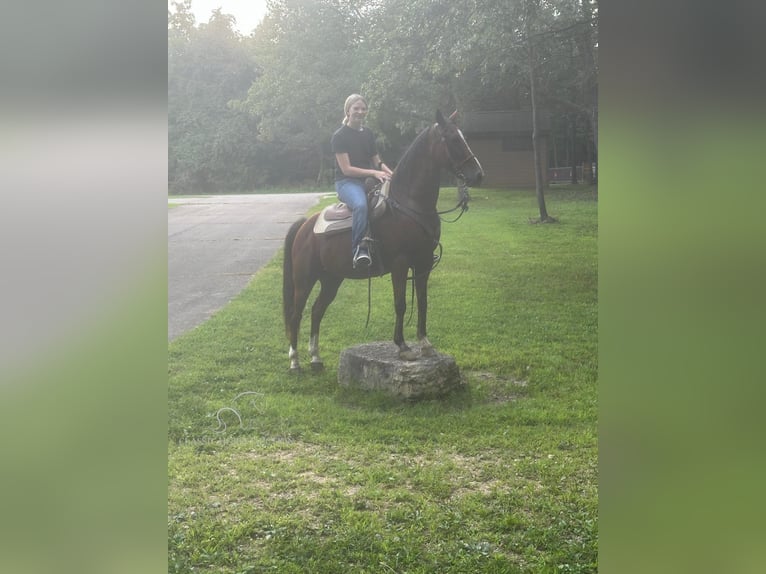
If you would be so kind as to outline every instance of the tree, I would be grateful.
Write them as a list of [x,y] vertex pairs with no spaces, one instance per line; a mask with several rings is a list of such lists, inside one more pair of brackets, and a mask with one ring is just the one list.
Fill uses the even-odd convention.
[[240,105],[256,117],[259,123],[259,138],[270,146],[283,159],[284,177],[293,179],[310,178],[318,182],[327,181],[330,135],[342,120],[343,102],[349,94],[360,91],[366,67],[366,50],[360,30],[364,28],[364,15],[356,8],[356,3],[345,0],[273,0],[269,5],[269,12],[255,33],[252,43],[253,58],[258,62],[259,76]]
[[[168,15],[169,181],[171,188],[209,190],[240,189],[306,181],[329,183],[331,160],[329,137],[342,118],[342,101],[352,92],[364,93],[372,106],[368,121],[380,138],[382,156],[394,164],[421,128],[431,122],[436,107],[448,114],[454,109],[487,111],[529,109],[537,114],[542,107],[554,114],[555,138],[597,156],[597,4],[595,0],[460,0],[445,3],[423,0],[271,0],[266,18],[250,37],[243,38],[233,30],[231,16],[216,12],[208,23],[196,25],[189,9],[191,0],[181,0]],[[546,159],[538,156],[539,180]]]
[[534,37],[534,28],[537,23],[537,15],[539,7],[539,0],[525,0],[525,24],[526,46],[528,54],[528,68],[532,117],[532,136],[536,193],[541,223],[549,223],[557,221],[548,215],[545,201],[543,187],[543,177],[541,159],[539,149],[539,139],[537,99],[536,95],[537,73],[537,64],[536,41]]
[[174,3],[175,12],[168,12],[168,130],[169,143],[168,156],[169,187],[172,192],[193,192],[238,191],[255,187],[256,177],[253,167],[257,153],[256,138],[256,125],[253,118],[232,106],[231,101],[244,95],[256,77],[256,71],[239,35],[233,28],[234,18],[216,9],[207,24],[196,26],[193,15],[189,12],[190,0]]
[[[557,15],[540,35],[548,47],[549,55],[546,65],[546,74],[542,77],[544,100],[561,117],[566,119],[566,131],[570,133],[569,144],[573,149],[577,144],[585,150],[584,158],[587,165],[598,156],[598,101],[598,5],[596,0],[557,0],[553,6]],[[586,169],[585,178],[591,173]],[[576,154],[571,153],[573,162]],[[575,165],[573,165],[573,178],[575,173]]]

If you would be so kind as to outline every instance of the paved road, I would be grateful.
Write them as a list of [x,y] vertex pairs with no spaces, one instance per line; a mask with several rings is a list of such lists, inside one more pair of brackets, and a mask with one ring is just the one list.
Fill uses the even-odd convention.
[[172,340],[199,325],[224,306],[246,286],[257,270],[270,260],[282,246],[285,235],[290,225],[326,194],[307,193],[301,194],[228,195],[192,198],[169,198],[169,204],[180,204],[168,210],[168,341]]

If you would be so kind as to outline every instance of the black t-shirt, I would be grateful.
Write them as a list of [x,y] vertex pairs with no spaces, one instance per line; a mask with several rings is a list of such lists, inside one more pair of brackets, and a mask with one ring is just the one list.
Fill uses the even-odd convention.
[[[372,159],[377,153],[374,134],[370,129],[363,127],[361,131],[343,125],[333,133],[331,140],[332,154],[343,153],[348,153],[351,166],[366,169],[372,168]],[[335,162],[335,181],[348,177],[341,170],[336,157]]]

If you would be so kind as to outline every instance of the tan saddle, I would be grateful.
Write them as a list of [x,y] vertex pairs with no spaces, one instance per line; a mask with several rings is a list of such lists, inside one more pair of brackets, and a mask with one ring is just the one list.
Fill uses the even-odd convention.
[[[340,202],[329,206],[323,209],[316,221],[313,230],[315,234],[328,234],[343,231],[352,227],[352,210],[344,203]],[[381,185],[379,190],[373,188],[372,192],[368,194],[368,201],[371,209],[370,220],[376,219],[386,212],[386,201],[389,192],[390,180],[385,182]]]

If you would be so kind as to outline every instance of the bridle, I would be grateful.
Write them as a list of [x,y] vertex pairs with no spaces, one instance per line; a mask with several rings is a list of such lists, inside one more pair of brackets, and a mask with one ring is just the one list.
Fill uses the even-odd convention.
[[[431,212],[430,214],[422,212],[409,206],[404,205],[390,194],[387,201],[392,207],[411,217],[423,227],[429,235],[433,235],[431,228],[425,221],[425,218],[434,214],[438,216],[440,220],[449,223],[453,223],[459,220],[469,207],[470,196],[468,192],[468,188],[465,176],[462,171],[464,166],[471,161],[477,160],[475,155],[466,144],[469,154],[457,163],[453,158],[443,133],[440,126],[441,139],[448,161],[450,170],[456,177],[458,181],[458,203],[452,208],[447,210]],[[460,212],[454,219],[448,220],[441,217],[443,215],[457,211],[459,208]]]
[[[460,179],[465,179],[461,169],[469,162],[477,159],[475,155],[466,144],[469,153],[465,158],[458,162],[455,161],[450,152],[450,149],[443,132],[441,134],[441,140],[444,145],[445,150],[450,166],[451,171]],[[440,131],[443,129],[439,125]],[[462,143],[465,143],[464,139]]]
[[468,156],[459,163],[453,163],[451,154],[450,154],[448,146],[445,145],[446,152],[448,157],[450,161],[450,167],[454,174],[460,179],[464,180],[465,178],[462,172],[462,168],[469,162],[478,158],[471,151]]
[[[456,222],[469,208],[468,204],[470,200],[470,196],[468,192],[468,188],[462,168],[469,162],[477,159],[474,153],[468,147],[469,155],[458,163],[454,161],[443,133],[441,139],[444,144],[444,148],[450,165],[450,169],[458,180],[458,188],[459,196],[457,205],[451,209],[443,211],[436,211],[442,221],[449,223]],[[442,215],[456,211],[458,209],[462,210],[454,220],[446,220],[440,216]]]

